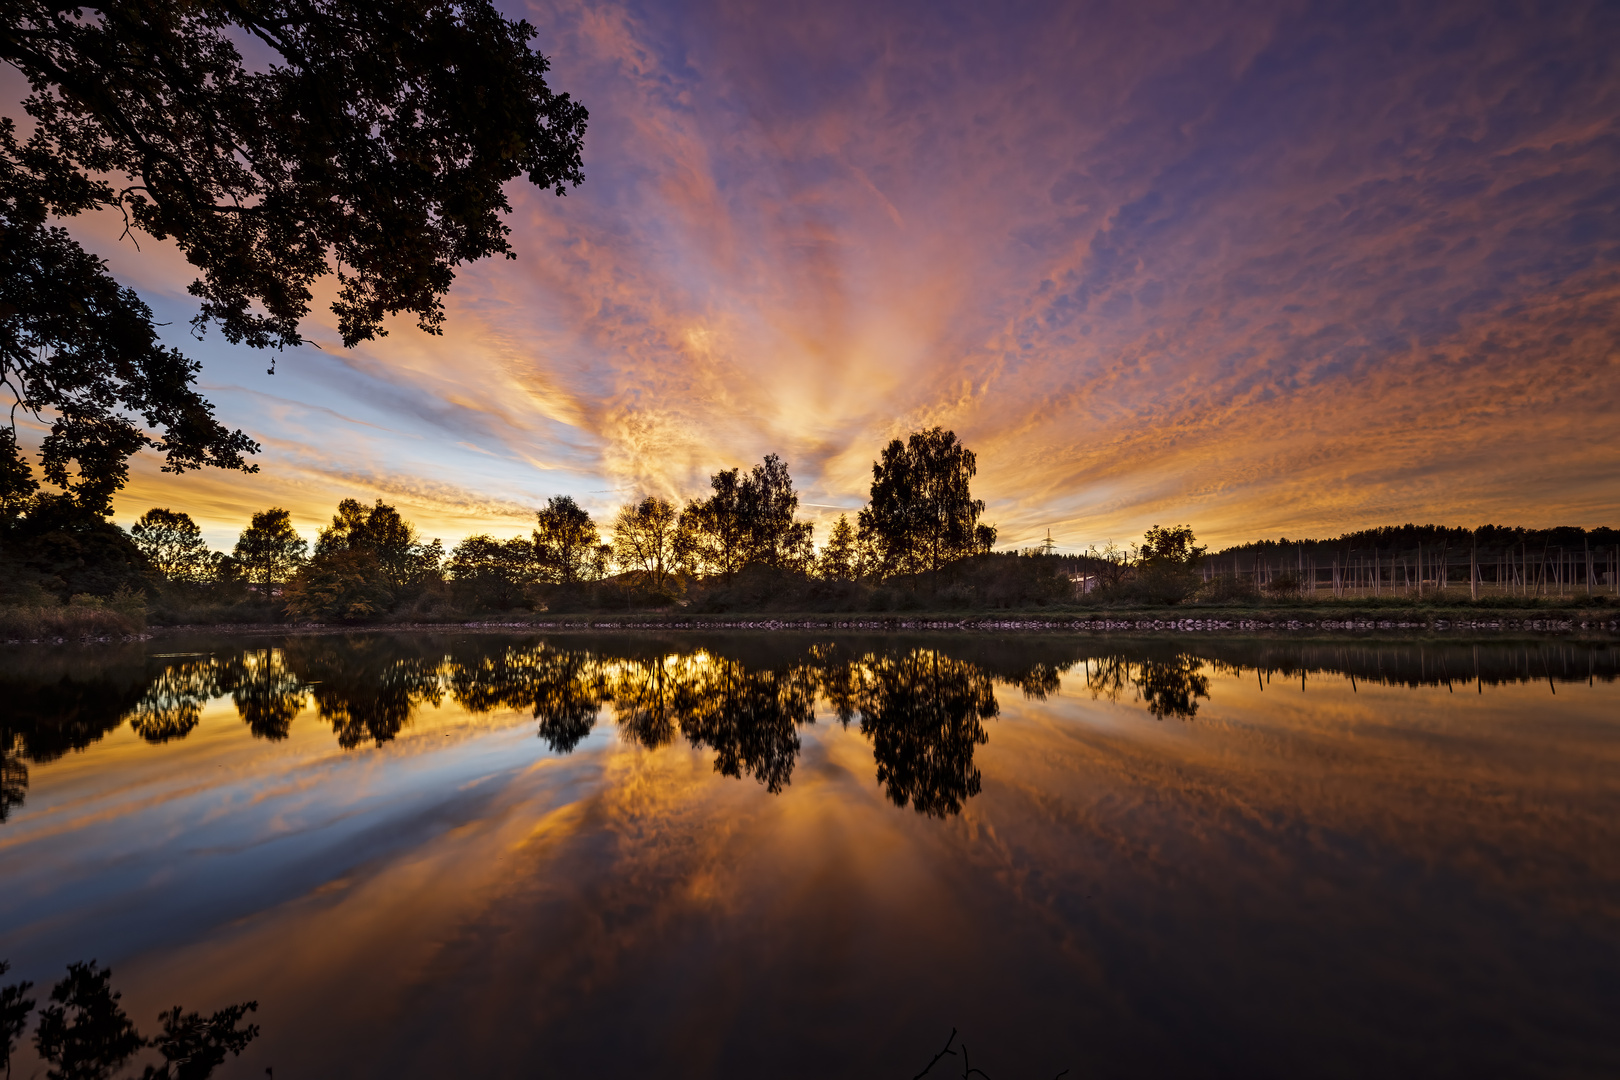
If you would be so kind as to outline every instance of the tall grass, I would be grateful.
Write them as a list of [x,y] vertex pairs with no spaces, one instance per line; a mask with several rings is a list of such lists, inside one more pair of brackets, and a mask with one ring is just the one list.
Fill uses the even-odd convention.
[[77,594],[65,604],[43,603],[0,605],[0,641],[85,640],[129,637],[145,630],[145,599],[143,593],[121,590],[110,599]]

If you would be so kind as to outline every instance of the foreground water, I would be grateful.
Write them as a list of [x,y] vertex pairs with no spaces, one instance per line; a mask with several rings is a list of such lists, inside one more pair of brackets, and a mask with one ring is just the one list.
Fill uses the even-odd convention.
[[[128,1012],[148,1030],[161,1009],[258,999],[262,1036],[217,1076],[829,1076],[914,1077],[953,1030],[992,1077],[1115,1076],[1620,1075],[1620,651],[1611,645],[1104,641],[1073,638],[361,636],[167,641],[92,650],[16,649],[1,655],[0,957],[44,989],[75,959],[110,964]],[[961,1075],[959,1056],[929,1075]]]

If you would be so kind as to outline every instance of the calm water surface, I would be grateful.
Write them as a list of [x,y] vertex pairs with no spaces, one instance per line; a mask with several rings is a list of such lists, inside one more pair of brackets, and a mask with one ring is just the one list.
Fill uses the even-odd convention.
[[1620,651],[1611,645],[1008,638],[354,636],[165,640],[101,649],[13,649],[1,655],[0,959],[45,988],[75,959],[101,960],[143,1030],[170,1004],[208,1010],[255,997],[263,1036],[218,1076],[551,1076],[914,1077],[953,1029],[995,1079],[1123,1076],[1620,1076]]

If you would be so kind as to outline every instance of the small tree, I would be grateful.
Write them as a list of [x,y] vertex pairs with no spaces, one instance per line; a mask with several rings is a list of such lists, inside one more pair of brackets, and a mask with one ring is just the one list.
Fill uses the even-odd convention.
[[1156,525],[1147,531],[1134,559],[1135,575],[1132,591],[1141,599],[1158,603],[1178,603],[1192,594],[1198,586],[1195,570],[1206,548],[1196,546],[1192,528],[1188,526],[1161,527]]
[[568,585],[590,578],[595,550],[601,542],[597,527],[587,511],[577,505],[572,496],[558,496],[550,499],[546,507],[537,512],[537,526],[532,535],[532,547],[539,573],[544,580],[559,584]]
[[143,515],[130,529],[131,539],[161,576],[170,583],[199,584],[211,579],[219,556],[210,550],[199,528],[187,514],[154,507]]
[[620,565],[642,578],[644,584],[651,589],[663,589],[668,585],[676,559],[677,512],[672,503],[660,498],[650,497],[639,503],[628,504],[619,511],[613,526],[613,553]]
[[1155,525],[1148,530],[1138,551],[1137,562],[1140,569],[1145,572],[1186,571],[1194,569],[1207,549],[1195,545],[1195,537],[1191,526],[1177,526],[1166,528]]
[[308,546],[292,526],[288,510],[273,508],[253,515],[248,528],[241,533],[234,550],[234,556],[249,582],[267,591],[290,578],[305,562]]
[[826,580],[847,581],[856,578],[857,564],[857,551],[856,534],[846,515],[840,515],[817,561],[816,568],[818,575]]

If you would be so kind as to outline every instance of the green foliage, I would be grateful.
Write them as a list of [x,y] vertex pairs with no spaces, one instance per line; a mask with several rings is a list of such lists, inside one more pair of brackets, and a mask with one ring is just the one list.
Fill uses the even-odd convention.
[[859,514],[860,536],[871,552],[872,570],[882,576],[936,572],[952,561],[989,550],[995,539],[994,527],[978,523],[985,504],[971,497],[970,482],[976,471],[976,456],[959,443],[954,433],[937,427],[912,433],[906,443],[893,439],[874,464],[869,506]]
[[537,512],[537,525],[532,535],[534,557],[541,579],[555,584],[568,585],[601,577],[598,567],[598,556],[601,540],[597,527],[587,511],[577,505],[572,496],[558,496],[550,499],[546,507]]
[[187,514],[154,507],[145,513],[131,528],[130,535],[133,542],[144,554],[154,570],[168,582],[184,584],[201,584],[213,578],[218,556],[208,548],[199,528]]
[[253,514],[249,527],[241,533],[234,549],[236,564],[250,583],[256,585],[267,595],[270,589],[291,577],[305,561],[308,545],[293,528],[289,512],[279,507]]
[[527,602],[529,588],[539,580],[540,571],[535,544],[520,537],[502,541],[480,534],[465,539],[452,550],[446,568],[457,598],[475,609],[506,610]]
[[303,620],[361,622],[379,618],[389,612],[393,599],[374,554],[362,549],[329,551],[319,554],[302,567],[283,592],[286,610],[296,618]]

